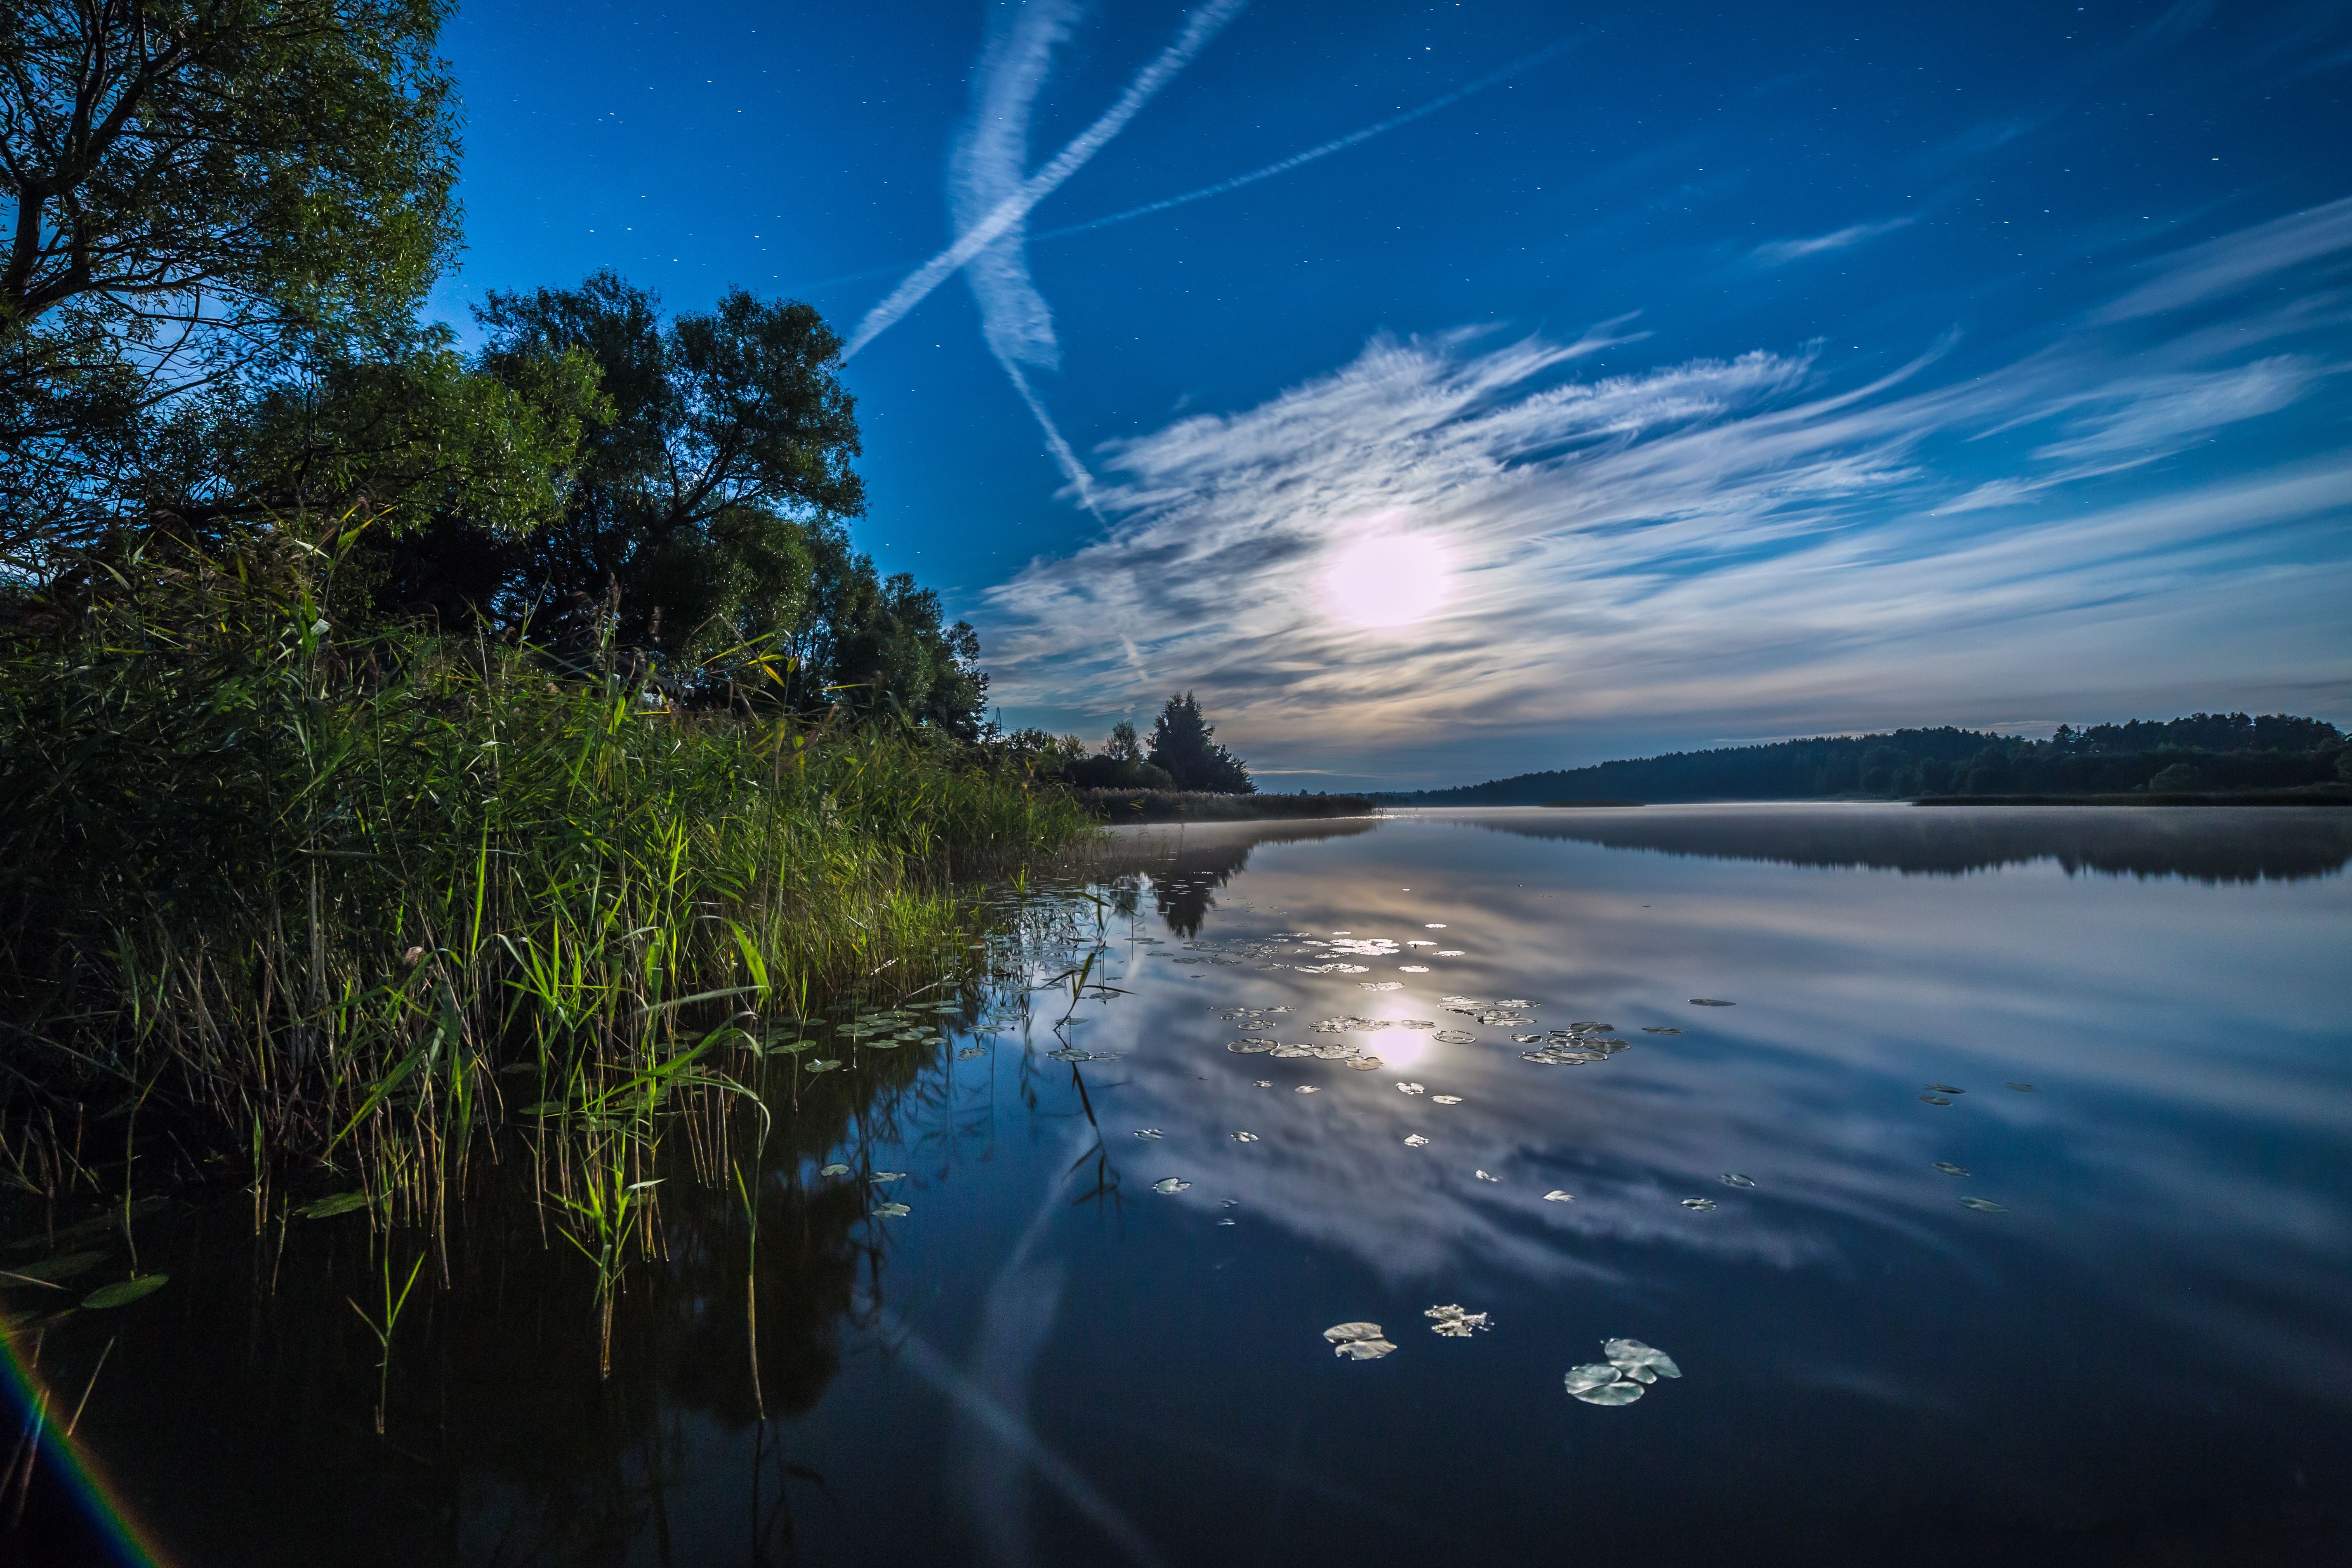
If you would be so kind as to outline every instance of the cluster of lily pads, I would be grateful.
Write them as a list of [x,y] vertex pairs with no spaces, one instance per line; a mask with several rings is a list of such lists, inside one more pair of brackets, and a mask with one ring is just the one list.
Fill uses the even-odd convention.
[[1525,1034],[1514,1035],[1514,1042],[1538,1047],[1522,1053],[1522,1059],[1541,1065],[1578,1066],[1604,1061],[1629,1047],[1633,1042],[1617,1037],[1612,1025],[1594,1022],[1578,1022],[1543,1035]]
[[1640,1341],[1628,1338],[1612,1338],[1603,1342],[1605,1361],[1571,1367],[1565,1376],[1566,1392],[1584,1403],[1607,1406],[1629,1405],[1641,1398],[1659,1377],[1680,1378],[1680,1369],[1669,1355]]

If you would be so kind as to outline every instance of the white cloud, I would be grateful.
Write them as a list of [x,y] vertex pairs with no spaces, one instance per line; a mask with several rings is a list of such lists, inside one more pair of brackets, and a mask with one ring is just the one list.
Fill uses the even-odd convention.
[[1777,266],[1821,253],[1848,248],[1910,226],[1916,219],[1908,216],[1881,221],[1859,223],[1818,237],[1767,242],[1750,252],[1750,258],[1761,265]]
[[[1933,352],[1870,384],[1840,391],[1813,355],[1757,352],[1585,383],[1570,373],[1607,331],[1573,344],[1465,333],[1369,344],[1355,362],[1235,414],[1195,416],[1097,449],[1110,477],[1099,494],[1115,526],[1071,556],[1040,560],[992,592],[983,625],[998,689],[1008,706],[1106,711],[1196,687],[1221,719],[1220,736],[1270,765],[1319,764],[1635,717],[1662,728],[1806,730],[1966,718],[1979,706],[2051,711],[2094,692],[2121,712],[2140,692],[2301,690],[2352,659],[2336,598],[2351,578],[2352,458],[2236,474],[2205,462],[2160,490],[2074,494],[2092,478],[2179,456],[2221,431],[2312,400],[2331,368],[2306,353],[2246,353],[2327,315],[2288,306],[2218,331],[2121,342],[2095,325],[2015,363],[1961,378]],[[1322,598],[1332,560],[1374,528],[1433,538],[1454,578],[1440,610],[1408,631],[1349,626]],[[2229,247],[2204,247],[2176,260],[2174,276],[2224,266]]]

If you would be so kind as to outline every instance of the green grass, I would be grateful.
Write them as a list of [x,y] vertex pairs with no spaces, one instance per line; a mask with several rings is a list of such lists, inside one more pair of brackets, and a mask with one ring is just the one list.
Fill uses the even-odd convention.
[[456,642],[404,631],[346,637],[336,623],[338,548],[259,530],[214,556],[157,541],[84,566],[81,591],[35,605],[0,648],[0,1150],[29,1187],[93,1166],[101,1142],[119,1152],[126,1202],[142,1122],[250,1152],[261,1214],[272,1172],[326,1163],[361,1184],[385,1218],[432,1225],[486,1135],[518,1123],[572,1150],[550,1163],[550,1187],[592,1252],[614,1257],[641,1208],[661,1111],[685,1091],[728,1093],[763,1031],[886,969],[911,988],[963,965],[981,911],[954,892],[958,877],[1060,847],[1091,830],[1078,807],[930,731],[806,726],[789,718],[647,710],[622,659]]

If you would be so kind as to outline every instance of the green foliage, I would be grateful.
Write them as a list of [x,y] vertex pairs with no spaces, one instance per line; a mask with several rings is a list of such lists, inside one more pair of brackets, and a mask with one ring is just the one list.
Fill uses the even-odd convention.
[[320,352],[331,361],[406,335],[417,303],[457,245],[457,112],[450,79],[433,51],[446,0],[29,0],[0,10],[0,190],[10,210],[0,300],[0,546],[48,541],[137,505],[160,414],[171,403]]
[[1113,726],[1104,754],[1115,762],[1127,763],[1141,763],[1144,759],[1144,752],[1135,727],[1131,721],[1122,719]]
[[1245,763],[1213,741],[1213,727],[1206,723],[1192,693],[1171,698],[1152,728],[1149,763],[1171,777],[1179,790],[1226,794],[1253,794],[1255,788],[1248,774]]
[[425,1204],[436,1180],[418,1150],[460,1150],[512,1089],[520,1103],[604,1104],[622,1089],[657,1100],[717,1008],[789,1005],[892,962],[906,974],[955,962],[966,921],[939,879],[955,867],[1056,846],[1086,827],[1075,805],[932,731],[649,709],[624,661],[588,659],[585,678],[555,675],[535,649],[402,634],[344,634],[331,619],[349,536],[304,541],[283,528],[235,531],[236,554],[215,556],[158,533],[74,578],[75,594],[31,605],[0,646],[0,995],[13,1090],[104,1101],[142,1090],[223,1128],[259,1126],[276,1149],[352,1151],[368,1192]]
[[[2187,719],[2059,729],[2047,742],[1950,728],[1815,739],[1608,763],[1572,771],[1542,773],[1404,797],[1433,804],[1530,805],[1551,801],[1793,799],[1856,793],[1874,796],[1956,794],[2092,795],[2137,791],[2289,788],[2327,782],[2344,756],[2342,733],[2325,721],[2299,717],[2196,714]],[[2205,749],[2204,742],[2243,742],[2230,749]]]

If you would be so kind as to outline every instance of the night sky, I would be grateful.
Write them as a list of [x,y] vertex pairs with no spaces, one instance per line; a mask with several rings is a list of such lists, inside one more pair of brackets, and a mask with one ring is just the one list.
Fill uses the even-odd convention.
[[870,510],[853,532],[886,570],[911,571],[978,626],[1003,721],[1100,736],[1186,689],[1272,787],[1439,784],[1668,749],[1942,722],[2021,731],[2221,708],[2352,718],[2352,8],[2341,4],[1641,5],[1067,3],[908,0],[883,5],[467,6],[444,36],[467,101],[465,264],[436,298],[452,321],[486,289],[569,283],[606,266],[693,310],[731,285],[811,300],[852,344]]

